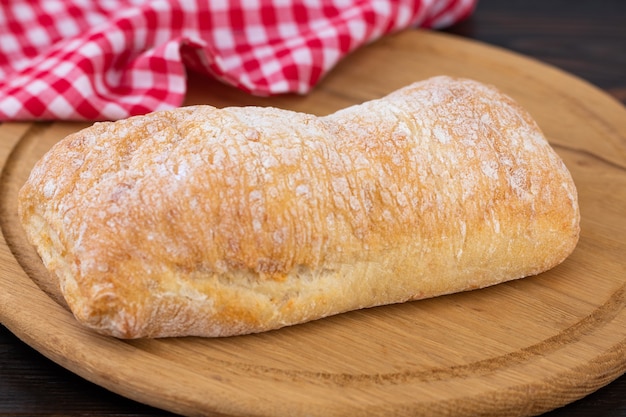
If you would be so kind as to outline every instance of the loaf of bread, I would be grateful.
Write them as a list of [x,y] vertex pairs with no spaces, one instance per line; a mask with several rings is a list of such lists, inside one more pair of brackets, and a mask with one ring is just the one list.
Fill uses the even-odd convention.
[[475,289],[539,273],[558,265],[573,251],[579,236],[579,213],[576,190],[570,174],[526,111],[495,88],[470,80],[440,76],[410,85],[386,96],[321,117],[273,108],[193,106],[93,125],[60,141],[37,163],[19,195],[19,214],[25,230],[50,272],[59,279],[63,295],[77,320],[98,332],[122,338],[185,336],[224,336],[266,331],[352,310]]

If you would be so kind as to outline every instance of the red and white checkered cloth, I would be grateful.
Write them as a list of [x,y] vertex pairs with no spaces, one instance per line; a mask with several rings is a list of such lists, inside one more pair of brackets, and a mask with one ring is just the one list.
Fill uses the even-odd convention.
[[0,121],[19,120],[93,120],[116,119],[181,105],[185,94],[185,66],[200,71],[254,94],[265,95],[293,92],[305,94],[344,56],[355,49],[384,35],[410,27],[438,28],[452,24],[466,17],[472,12],[476,0],[270,0],[0,0]]

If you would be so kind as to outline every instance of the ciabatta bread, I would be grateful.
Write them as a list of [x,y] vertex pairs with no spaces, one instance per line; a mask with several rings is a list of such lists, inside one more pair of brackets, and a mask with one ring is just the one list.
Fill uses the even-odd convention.
[[222,336],[265,331],[355,309],[424,298],[482,287],[539,273],[557,265],[573,251],[580,231],[576,188],[569,173],[527,112],[496,89],[471,80],[436,77],[399,90],[387,96],[322,117],[271,108],[248,107],[219,109],[208,106],[181,108],[115,122],[98,123],[66,138],[52,148],[35,167],[19,195],[19,213],[26,232],[49,270],[57,276],[68,305],[79,321],[101,333],[126,338],[193,335]]

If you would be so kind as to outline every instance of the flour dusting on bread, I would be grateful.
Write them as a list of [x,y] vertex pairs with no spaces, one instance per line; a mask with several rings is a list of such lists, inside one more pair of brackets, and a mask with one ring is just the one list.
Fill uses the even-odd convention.
[[482,287],[543,272],[562,262],[573,251],[579,235],[579,214],[575,186],[568,171],[528,113],[506,95],[477,81],[441,76],[413,84],[380,99],[353,106],[323,117],[273,108],[194,106],[93,125],[60,141],[36,165],[19,195],[19,213],[27,234],[50,271],[59,278],[63,293],[76,319],[99,332],[119,337],[223,336],[265,331],[356,309],[435,296]]

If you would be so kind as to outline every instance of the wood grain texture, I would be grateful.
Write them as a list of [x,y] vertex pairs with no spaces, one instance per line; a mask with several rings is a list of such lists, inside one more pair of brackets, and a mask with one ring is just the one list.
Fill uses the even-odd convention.
[[81,328],[55,297],[56,290],[15,222],[15,194],[36,160],[55,142],[83,125],[68,123],[32,124],[6,124],[0,127],[0,155],[3,168],[0,180],[0,222],[4,240],[0,249],[0,316],[2,323],[28,344],[62,366],[99,385],[140,402],[182,414],[249,415],[385,415],[534,415],[576,400],[619,377],[626,369],[626,268],[623,263],[626,195],[626,111],[619,103],[588,84],[561,71],[506,51],[442,35],[417,31],[390,37],[362,50],[345,60],[309,97],[286,96],[268,99],[251,97],[209,80],[194,77],[187,104],[207,102],[216,106],[258,104],[322,114],[387,93],[413,81],[440,74],[465,76],[496,85],[529,109],[571,171],[579,189],[583,231],[578,248],[564,264],[540,276],[482,290],[411,303],[359,311],[263,334],[221,339],[181,339],[121,341],[95,335]]

